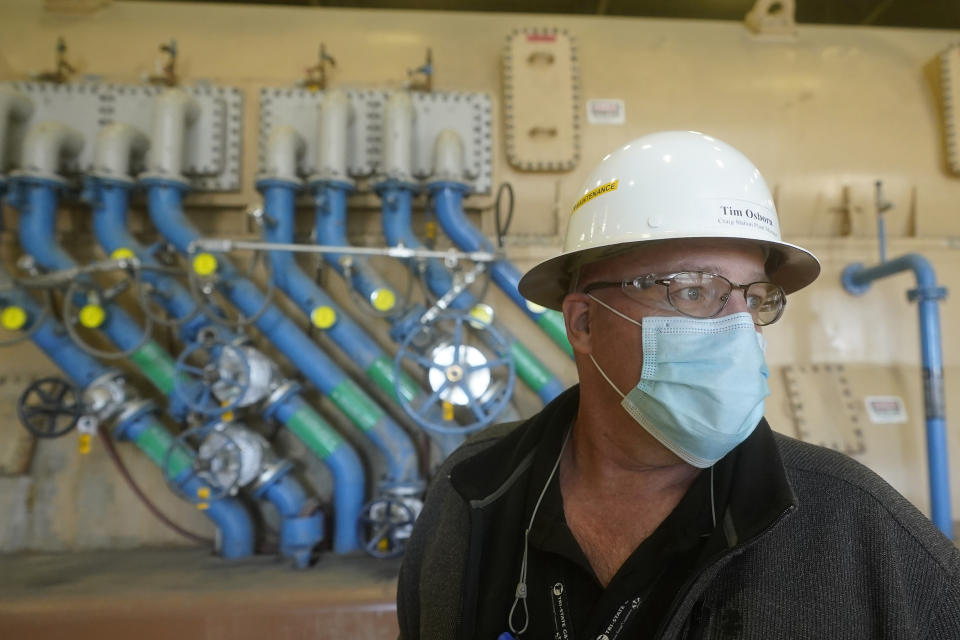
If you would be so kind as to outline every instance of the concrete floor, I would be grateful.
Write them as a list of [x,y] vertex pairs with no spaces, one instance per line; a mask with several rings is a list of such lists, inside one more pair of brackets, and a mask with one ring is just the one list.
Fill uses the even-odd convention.
[[227,562],[200,550],[156,549],[134,551],[0,556],[0,637],[4,640],[88,639],[185,640],[344,639],[369,640],[394,639],[397,635],[395,592],[399,560],[381,561],[366,557],[337,558],[326,554],[315,568],[298,572],[267,557]]

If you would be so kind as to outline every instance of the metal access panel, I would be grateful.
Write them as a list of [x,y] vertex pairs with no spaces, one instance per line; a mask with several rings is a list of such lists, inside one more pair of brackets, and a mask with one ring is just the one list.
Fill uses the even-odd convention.
[[940,54],[941,90],[945,141],[949,169],[956,174],[960,174],[960,45],[953,45]]
[[518,169],[526,171],[569,171],[575,167],[580,158],[580,108],[578,60],[574,38],[565,30],[553,28],[515,30],[508,36],[503,61],[504,71],[504,114],[507,156],[510,164]]
[[[91,83],[67,84],[16,82],[8,85],[29,97],[33,104],[33,112],[26,122],[14,122],[11,133],[13,157],[19,157],[26,131],[35,123],[49,121],[62,123],[79,131],[85,138],[84,148],[78,157],[67,162],[63,168],[66,174],[78,175],[92,170],[96,136],[103,126],[116,122],[125,123],[137,128],[150,137],[154,100],[166,88],[148,85],[130,85]],[[184,171],[195,191],[229,191],[239,189],[241,184],[241,134],[243,99],[242,92],[236,88],[208,86],[196,86],[181,88],[196,100],[200,109],[198,117],[188,126]],[[145,166],[140,161],[131,168],[136,173],[144,170]]]
[[[466,181],[476,193],[489,193],[492,185],[492,109],[490,96],[485,93],[461,92],[410,92],[415,114],[413,134],[413,173],[419,179],[428,179],[432,173],[433,155],[433,142],[439,132],[445,129],[452,129],[458,132],[464,144]],[[298,173],[305,178],[315,173],[318,142],[317,117],[325,92],[306,89],[264,88],[260,93],[259,149],[258,156],[260,171],[265,170],[267,145],[274,127],[283,125],[292,127],[304,138],[306,149],[298,165]],[[372,89],[345,89],[346,94],[352,106],[353,115],[348,124],[348,171],[353,178],[364,178],[376,175],[381,163],[383,114],[389,91]]]
[[789,366],[784,367],[783,373],[797,435],[803,441],[826,447],[852,455],[865,453],[866,449],[863,429],[862,402],[854,396],[843,364],[814,364]]

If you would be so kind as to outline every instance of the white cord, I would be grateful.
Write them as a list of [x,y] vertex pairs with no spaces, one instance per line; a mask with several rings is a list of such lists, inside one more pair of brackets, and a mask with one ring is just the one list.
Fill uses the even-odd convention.
[[[567,432],[555,463],[541,491],[532,513],[530,521],[524,535],[524,548],[521,565],[519,580],[516,587],[514,603],[511,607],[508,619],[509,628],[513,634],[520,635],[526,631],[529,621],[529,614],[526,599],[528,594],[526,580],[527,573],[528,543],[529,534],[542,501],[549,486],[557,470],[571,433],[572,426]],[[513,618],[517,606],[522,600],[524,615],[524,626],[518,630],[514,625]]]

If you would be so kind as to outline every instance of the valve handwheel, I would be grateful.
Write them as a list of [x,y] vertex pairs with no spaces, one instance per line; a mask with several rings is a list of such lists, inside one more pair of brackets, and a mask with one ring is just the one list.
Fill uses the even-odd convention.
[[182,402],[194,412],[207,416],[216,416],[233,410],[241,405],[250,387],[251,376],[250,365],[243,349],[219,339],[213,331],[202,331],[198,340],[186,348],[177,358],[175,370],[177,374],[173,390]]
[[410,531],[415,520],[415,516],[411,508],[399,500],[388,498],[378,498],[365,505],[358,519],[358,539],[368,554],[377,558],[389,558],[398,557],[403,554]]
[[[147,316],[143,333],[130,348],[114,351],[104,350],[93,347],[83,339],[77,328],[78,324],[90,329],[99,329],[107,319],[108,310],[115,299],[130,287],[131,281],[129,277],[106,289],[102,289],[92,282],[78,279],[71,282],[64,295],[63,302],[63,311],[64,325],[69,336],[76,345],[89,354],[99,358],[112,360],[128,358],[145,345],[152,336],[153,320]],[[78,310],[77,305],[78,300],[84,300],[82,305]]]
[[[395,357],[394,376],[397,396],[404,411],[424,429],[441,434],[465,435],[486,427],[505,409],[512,395],[516,376],[515,364],[508,345],[501,335],[490,324],[480,323],[469,314],[449,312],[439,315],[429,322],[420,325],[405,336]],[[401,391],[399,384],[404,363],[410,361],[426,370],[432,391],[430,396],[417,405],[412,404]],[[440,401],[448,404],[467,407],[476,420],[466,424],[453,424],[448,420],[435,418]],[[492,352],[490,356],[466,342],[465,323],[474,330],[485,333],[483,341]],[[430,335],[433,342],[442,345],[435,348],[431,357],[418,353],[414,342],[425,333]],[[443,327],[452,324],[452,331]]]
[[[208,424],[186,430],[172,442],[164,457],[162,469],[165,480],[173,491],[188,501],[198,505],[215,501],[236,493],[239,488],[242,470],[241,449],[235,440],[215,426]],[[186,488],[195,478],[204,484],[195,494]],[[187,468],[182,464],[185,458],[191,461]],[[194,449],[190,442],[197,442],[198,450]]]
[[39,438],[54,438],[64,435],[73,429],[82,415],[83,409],[79,393],[75,386],[65,380],[55,377],[46,377],[34,381],[27,387],[18,400],[17,411],[21,423],[30,433]]

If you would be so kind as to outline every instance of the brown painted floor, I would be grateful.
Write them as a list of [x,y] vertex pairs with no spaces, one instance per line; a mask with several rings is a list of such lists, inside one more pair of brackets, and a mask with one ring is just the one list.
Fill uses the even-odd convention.
[[399,560],[382,561],[366,557],[339,558],[325,554],[315,568],[297,572],[269,557],[227,562],[200,550],[165,549],[94,553],[0,556],[0,640],[88,639],[183,640],[255,640],[332,639],[378,640],[397,637],[395,592]]

